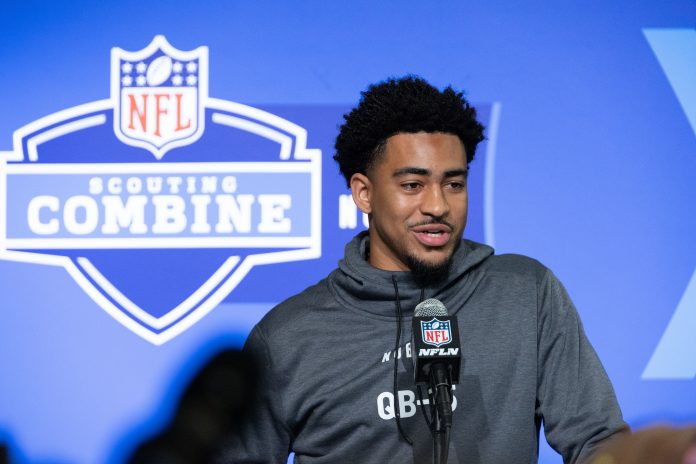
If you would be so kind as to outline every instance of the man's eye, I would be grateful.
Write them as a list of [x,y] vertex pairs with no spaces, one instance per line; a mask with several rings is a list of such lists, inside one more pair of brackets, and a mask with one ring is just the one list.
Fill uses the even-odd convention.
[[465,183],[463,182],[451,182],[447,184],[448,187],[453,190],[463,190],[465,187]]
[[410,183],[405,183],[401,184],[403,189],[406,190],[410,191],[413,190],[417,190],[420,186],[420,184],[416,182],[408,182]]

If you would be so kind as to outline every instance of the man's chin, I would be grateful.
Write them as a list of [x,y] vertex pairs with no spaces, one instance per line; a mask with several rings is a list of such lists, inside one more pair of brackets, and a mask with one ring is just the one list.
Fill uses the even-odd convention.
[[426,261],[416,256],[406,255],[407,264],[415,281],[422,287],[432,286],[445,281],[452,263],[452,255],[447,256],[446,258],[435,261]]

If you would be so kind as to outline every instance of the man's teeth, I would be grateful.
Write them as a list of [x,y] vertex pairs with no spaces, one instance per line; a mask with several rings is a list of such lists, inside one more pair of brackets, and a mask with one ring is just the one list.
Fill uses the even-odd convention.
[[437,236],[442,234],[442,232],[438,231],[435,232],[427,231],[425,233],[432,236]]

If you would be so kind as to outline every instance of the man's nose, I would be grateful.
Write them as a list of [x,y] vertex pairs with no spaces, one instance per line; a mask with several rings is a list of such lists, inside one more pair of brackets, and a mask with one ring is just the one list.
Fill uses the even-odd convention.
[[449,205],[446,197],[441,187],[439,186],[435,186],[426,189],[423,194],[421,205],[421,211],[423,214],[435,217],[444,217],[449,211]]

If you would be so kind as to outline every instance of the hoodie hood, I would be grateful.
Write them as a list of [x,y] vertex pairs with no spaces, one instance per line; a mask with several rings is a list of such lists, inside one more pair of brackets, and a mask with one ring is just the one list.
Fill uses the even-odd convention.
[[393,277],[396,279],[404,317],[412,317],[415,306],[420,302],[421,290],[426,298],[437,298],[448,308],[448,314],[455,314],[472,293],[483,276],[483,271],[477,271],[477,266],[494,253],[491,247],[468,240],[463,240],[454,254],[451,266],[446,277],[434,287],[428,286],[423,289],[414,280],[410,272],[388,271],[378,269],[370,265],[366,258],[369,248],[369,240],[368,231],[363,231],[346,245],[344,259],[339,262],[339,266],[329,277],[329,283],[336,297],[350,309],[367,313],[378,318],[395,318],[394,306],[395,296]]

